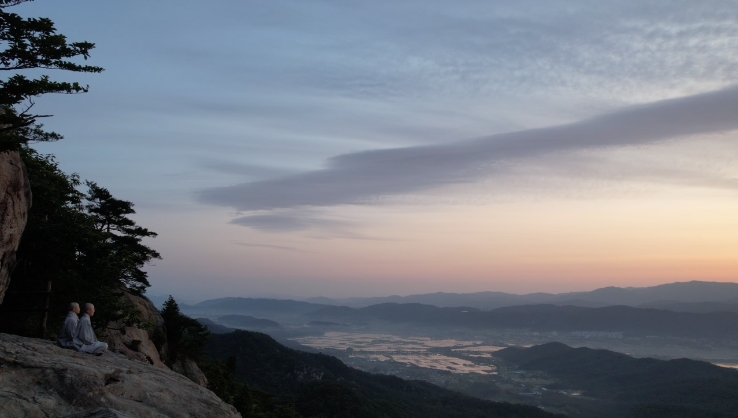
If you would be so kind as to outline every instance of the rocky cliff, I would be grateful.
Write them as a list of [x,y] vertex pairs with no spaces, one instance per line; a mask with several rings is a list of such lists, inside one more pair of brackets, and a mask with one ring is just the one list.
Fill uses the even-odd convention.
[[[165,349],[165,338],[164,321],[153,303],[146,297],[124,292],[122,296],[135,305],[141,314],[141,320],[149,326],[145,329],[134,327],[124,327],[118,324],[110,324],[105,331],[104,339],[109,345],[110,350],[125,355],[130,358],[146,362],[160,368],[168,368],[162,360]],[[157,337],[161,347],[157,347],[154,341]]]
[[[164,362],[166,350],[166,333],[164,320],[152,302],[144,296],[138,296],[124,291],[124,297],[130,302],[134,304],[141,314],[141,320],[149,326],[144,329],[133,327],[125,327],[115,324],[110,324],[105,332],[105,340],[109,345],[110,350],[124,355],[128,358],[148,363],[156,367],[169,369]],[[208,382],[206,377],[193,360],[184,358],[177,361],[173,364],[171,369],[198,384],[207,387]]]
[[0,395],[1,415],[8,418],[23,417],[223,417],[241,417],[233,407],[222,402],[215,394],[175,372],[138,361],[133,361],[124,355],[108,352],[99,357],[87,355],[59,348],[48,341],[4,334],[0,334]]
[[24,165],[18,152],[14,151],[0,152],[0,205],[0,303],[2,303],[15,263],[15,257],[26,222],[31,203],[31,191]]

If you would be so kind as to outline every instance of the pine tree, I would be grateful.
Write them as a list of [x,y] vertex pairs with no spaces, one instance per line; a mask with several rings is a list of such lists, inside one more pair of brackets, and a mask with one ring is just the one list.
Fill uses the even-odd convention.
[[0,54],[0,71],[16,72],[4,80],[0,80],[0,150],[17,150],[21,144],[38,141],[53,141],[63,138],[58,133],[45,131],[41,125],[37,123],[37,119],[52,116],[33,113],[34,99],[44,94],[53,93],[73,94],[87,92],[89,87],[78,82],[66,82],[54,81],[46,74],[31,79],[17,72],[27,70],[60,70],[87,73],[99,73],[104,70],[100,67],[75,63],[74,58],[88,59],[95,44],[86,41],[69,43],[64,35],[57,33],[54,22],[47,18],[24,18],[14,13],[9,13],[5,9],[31,0],[0,0],[0,42],[5,48]]

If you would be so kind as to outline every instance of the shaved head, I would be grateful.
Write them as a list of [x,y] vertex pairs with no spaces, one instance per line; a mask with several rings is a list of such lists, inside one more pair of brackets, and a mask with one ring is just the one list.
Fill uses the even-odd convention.
[[71,302],[69,305],[69,311],[73,311],[77,308],[79,308],[79,304],[76,302]]

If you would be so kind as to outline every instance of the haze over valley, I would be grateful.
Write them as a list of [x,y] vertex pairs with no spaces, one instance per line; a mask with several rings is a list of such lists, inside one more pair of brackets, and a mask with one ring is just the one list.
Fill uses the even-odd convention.
[[[533,363],[529,366],[507,353],[520,347],[539,347],[546,352],[551,351],[551,360],[541,357],[542,361],[560,361],[561,346],[603,350],[615,361],[653,358],[663,362],[667,375],[679,373],[698,380],[703,372],[685,372],[676,359],[691,359],[707,371],[731,382],[730,370],[738,366],[738,283],[680,282],[645,288],[604,288],[589,292],[517,295],[498,292],[463,294],[433,294],[337,300],[316,297],[305,301],[230,297],[204,301],[191,305],[181,305],[182,311],[199,320],[217,334],[231,332],[235,328],[266,333],[289,347],[305,351],[329,354],[360,370],[421,380],[484,399],[531,404],[552,412],[586,416],[613,408],[631,411],[632,405],[621,404],[600,393],[594,396],[575,370],[590,370],[592,366],[573,357],[564,369],[553,371]],[[614,396],[618,388],[605,386],[603,390]],[[656,402],[655,398],[643,395],[643,402]],[[658,383],[668,384],[665,377]]]

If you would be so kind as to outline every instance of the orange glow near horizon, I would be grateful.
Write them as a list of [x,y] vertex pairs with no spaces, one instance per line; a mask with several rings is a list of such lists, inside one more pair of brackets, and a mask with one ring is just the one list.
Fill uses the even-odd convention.
[[[167,248],[162,248],[167,263],[182,273],[176,285],[183,290],[202,287],[207,296],[262,294],[281,288],[286,296],[375,296],[437,292],[504,291],[514,293],[579,291],[608,286],[648,286],[677,281],[738,281],[738,197],[731,191],[682,188],[675,187],[652,195],[616,198],[527,200],[471,205],[448,205],[418,208],[414,207],[342,207],[340,215],[364,220],[368,226],[356,229],[355,237],[326,237],[315,231],[296,233],[266,233],[224,224],[214,232],[212,219],[199,225],[191,224],[189,232],[175,229],[183,223],[171,218],[172,231],[163,231],[161,244],[176,246],[176,241],[196,233],[206,239],[196,255],[179,248],[168,255]],[[220,277],[217,291],[196,279],[209,276]],[[365,220],[380,219],[374,226]]]

